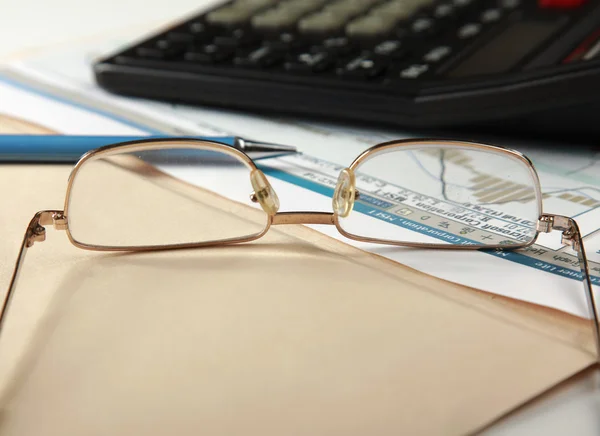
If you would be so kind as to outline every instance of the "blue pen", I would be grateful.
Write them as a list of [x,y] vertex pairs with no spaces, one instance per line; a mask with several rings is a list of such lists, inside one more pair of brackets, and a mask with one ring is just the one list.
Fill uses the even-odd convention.
[[[104,146],[117,143],[140,140],[174,138],[173,136],[85,136],[63,135],[0,135],[0,162],[76,162],[82,155],[91,150]],[[278,153],[294,153],[298,151],[292,146],[246,140],[238,137],[215,137],[185,136],[177,139],[194,139],[214,141],[228,145],[240,150],[255,158]]]

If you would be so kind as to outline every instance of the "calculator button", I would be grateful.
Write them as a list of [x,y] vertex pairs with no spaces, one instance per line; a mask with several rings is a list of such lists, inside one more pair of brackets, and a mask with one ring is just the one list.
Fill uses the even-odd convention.
[[381,0],[338,0],[327,5],[320,11],[300,22],[300,30],[307,32],[328,32],[332,33],[341,32],[344,28],[347,35],[354,37],[359,37],[368,36],[374,33],[379,34],[386,31],[382,28],[376,29],[373,25],[374,22],[383,23],[374,14],[374,9],[369,10]]
[[310,16],[299,21],[298,26],[300,32],[305,33],[323,33],[323,34],[340,32],[344,27],[346,23],[346,19],[342,16],[338,16],[333,14],[323,13],[317,13]]
[[453,17],[455,14],[455,6],[450,3],[443,3],[436,6],[433,10],[432,14],[434,18],[439,19],[445,19]]
[[[273,31],[293,27],[295,26],[299,19],[319,9],[325,4],[326,0],[289,0],[285,2],[280,2],[274,7],[261,12],[255,15],[251,21],[253,27],[257,29]],[[240,1],[247,1],[245,0],[237,0]]]
[[451,47],[447,46],[439,46],[432,49],[424,55],[423,60],[430,63],[435,63],[439,62],[444,59],[450,55],[452,51]]
[[343,16],[346,20],[363,13],[370,9],[374,5],[380,1],[378,0],[339,0],[337,1],[330,2],[323,8],[323,12]]
[[303,53],[297,56],[292,60],[286,62],[284,66],[286,70],[301,73],[321,72],[328,69],[334,65],[334,59],[331,54],[324,52],[318,53]]
[[185,51],[185,45],[173,42],[166,39],[159,39],[159,40],[137,47],[136,54],[140,57],[150,59],[167,59],[178,55]]
[[185,53],[184,59],[191,62],[206,63],[215,63],[224,61],[232,57],[235,51],[235,47],[227,46],[221,46],[214,44],[208,44],[203,46],[197,47]]
[[461,8],[466,7],[472,4],[474,0],[453,0],[454,5]]
[[334,37],[332,38],[328,38],[322,41],[322,45],[318,46],[313,49],[314,52],[324,51],[332,54],[338,56],[345,56],[357,51],[358,47],[355,43],[346,37]]
[[388,19],[394,22],[397,22],[408,18],[415,14],[421,7],[425,5],[425,2],[417,1],[397,0],[393,0],[377,6],[370,11],[370,15],[379,16],[384,19]]
[[[346,27],[346,34],[354,38],[370,38],[383,36],[391,33],[400,22],[407,19],[412,16],[422,7],[430,3],[430,0],[389,0],[383,3],[370,0],[364,2],[368,7],[373,6],[366,14],[355,17]],[[360,4],[362,0],[353,0]]]
[[481,25],[477,23],[470,23],[465,25],[464,25],[458,29],[457,35],[459,39],[468,39],[473,37],[480,33],[481,29]]
[[382,42],[375,46],[373,50],[375,54],[388,57],[395,59],[399,59],[406,56],[407,52],[400,40],[388,40]]
[[242,24],[252,17],[253,11],[246,9],[236,8],[232,6],[230,7],[224,7],[212,12],[207,15],[207,21],[213,24],[229,26],[238,25]]
[[345,28],[347,35],[354,38],[369,38],[387,34],[391,32],[396,26],[396,20],[377,15],[366,15],[350,22]]
[[241,56],[234,59],[234,63],[237,65],[247,67],[271,67],[283,61],[285,52],[277,49],[272,46],[267,45],[259,48],[251,52],[245,56]]
[[215,37],[214,44],[219,45],[226,45],[240,47],[250,46],[259,42],[261,38],[255,33],[251,31],[239,28],[232,31],[227,35],[219,36]]
[[387,62],[384,61],[376,56],[373,56],[367,53],[355,58],[350,61],[343,67],[338,70],[338,74],[348,77],[352,77],[373,78],[383,73],[387,66]]
[[235,1],[220,7],[210,12],[206,15],[206,20],[212,24],[226,26],[237,26],[246,22],[259,11],[267,7],[272,6],[277,3],[278,0],[235,0]]
[[514,9],[518,7],[521,3],[521,1],[519,0],[500,0],[499,4],[502,8],[507,9]]
[[286,44],[291,47],[293,46],[297,46],[298,45],[300,41],[298,37],[292,33],[282,33],[279,37],[279,41]]
[[188,23],[187,27],[190,33],[194,35],[203,33],[207,33],[209,31],[209,27],[204,23],[201,21],[196,20],[189,23]]
[[412,33],[420,35],[426,34],[430,34],[434,33],[436,29],[434,19],[426,17],[416,19],[410,26]]
[[264,41],[263,45],[272,47],[275,51],[276,50],[287,52],[294,50],[301,50],[305,48],[309,43],[301,37],[293,33],[286,32],[274,36]]
[[208,26],[200,21],[196,20],[171,30],[167,32],[166,37],[169,41],[180,43],[189,43],[193,42],[198,43],[207,43],[212,42],[213,37],[218,33],[217,29]]
[[502,12],[501,10],[496,8],[492,8],[485,11],[481,14],[481,21],[485,23],[490,23],[498,21],[502,16]]
[[407,79],[416,79],[423,76],[426,72],[427,73],[430,67],[426,64],[412,64],[401,70],[399,74],[400,78]]

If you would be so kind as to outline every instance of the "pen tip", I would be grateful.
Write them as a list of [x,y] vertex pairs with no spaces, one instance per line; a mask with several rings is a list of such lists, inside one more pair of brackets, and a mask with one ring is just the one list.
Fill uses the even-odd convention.
[[269,143],[265,142],[257,141],[246,140],[241,138],[236,138],[236,143],[241,149],[247,153],[252,152],[270,152],[277,153],[286,152],[293,153],[297,152],[297,148],[293,146],[281,144]]

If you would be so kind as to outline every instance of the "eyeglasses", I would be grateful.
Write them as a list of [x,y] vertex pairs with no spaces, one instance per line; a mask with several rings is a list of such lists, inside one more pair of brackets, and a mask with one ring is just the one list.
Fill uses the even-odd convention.
[[[78,248],[101,251],[145,251],[212,246],[253,241],[265,235],[271,225],[296,224],[333,224],[341,234],[350,239],[371,243],[413,247],[462,250],[512,250],[532,245],[540,233],[562,231],[562,241],[577,252],[594,331],[598,357],[600,353],[598,316],[582,237],[576,221],[566,216],[547,214],[542,211],[542,194],[538,176],[530,160],[519,152],[485,144],[442,140],[408,140],[388,142],[371,147],[340,172],[333,191],[332,212],[279,212],[279,198],[263,171],[267,168],[261,161],[254,161],[241,151],[216,142],[183,139],[152,139],[111,145],[89,152],[78,161],[70,175],[63,210],[46,210],[36,213],[28,225],[10,284],[0,314],[0,330],[4,323],[26,252],[34,243],[45,240],[45,225],[66,231],[68,238]],[[432,242],[432,228],[422,223],[433,216],[443,216],[447,231],[434,234],[444,243]]]

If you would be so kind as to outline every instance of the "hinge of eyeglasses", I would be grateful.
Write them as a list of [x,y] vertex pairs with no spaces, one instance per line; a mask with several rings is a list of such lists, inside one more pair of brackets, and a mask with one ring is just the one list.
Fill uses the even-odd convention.
[[41,242],[45,241],[46,237],[46,232],[44,227],[38,224],[31,226],[28,230],[28,237],[26,242],[26,246],[29,247],[33,246],[35,242]]
[[577,241],[574,237],[575,231],[572,225],[570,218],[558,215],[550,215],[544,214],[539,219],[537,223],[537,232],[549,233],[555,230],[562,231],[561,243],[571,246],[574,250],[578,250]]
[[28,229],[28,235],[26,243],[27,247],[33,246],[35,242],[43,242],[46,238],[46,230],[44,226],[51,225],[57,230],[66,230],[68,225],[66,216],[65,216],[63,211],[43,211],[36,214],[35,220],[32,220]]
[[68,225],[67,220],[67,218],[62,211],[61,212],[57,212],[52,215],[52,219],[53,221],[52,223],[55,230],[67,230]]

